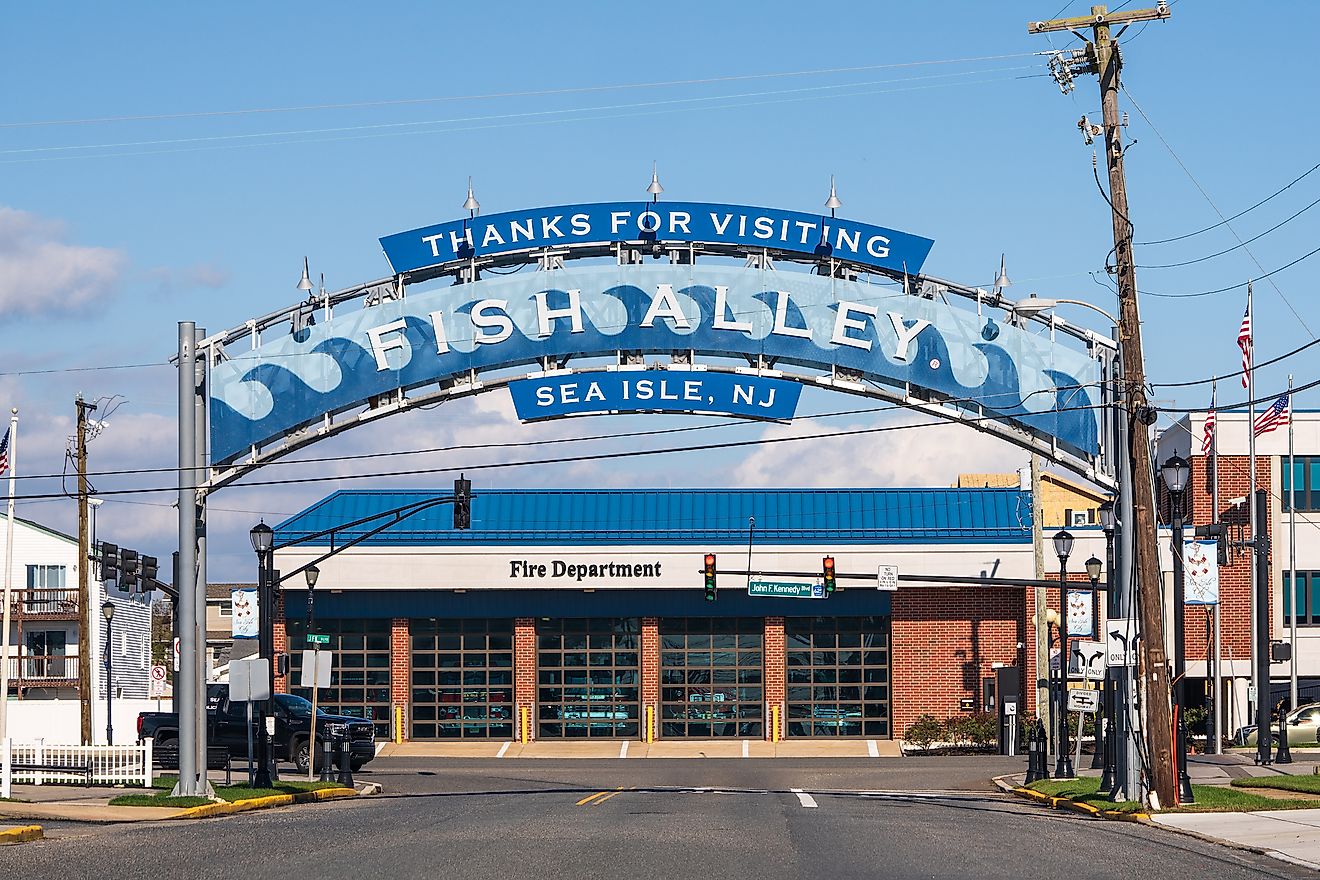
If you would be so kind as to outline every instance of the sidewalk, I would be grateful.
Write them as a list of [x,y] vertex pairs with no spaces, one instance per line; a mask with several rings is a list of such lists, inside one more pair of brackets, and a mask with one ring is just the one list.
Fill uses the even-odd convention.
[[901,754],[898,742],[891,740],[786,740],[776,743],[757,739],[685,740],[658,740],[650,744],[636,741],[533,741],[525,744],[514,742],[427,742],[387,743],[378,752],[379,757],[424,757],[525,759],[562,758],[602,759],[637,758],[899,758]]
[[[1250,849],[1290,863],[1320,871],[1320,809],[1239,812],[1166,812],[1149,815],[1149,823],[1177,832],[1190,834],[1226,846]],[[1320,754],[1312,750],[1301,760],[1294,748],[1294,764],[1258,766],[1249,754],[1192,755],[1188,763],[1188,774],[1196,785],[1229,785],[1236,778],[1288,775],[1313,775],[1319,765]],[[1025,782],[1024,775],[1015,775],[1002,778],[1020,788]],[[1078,776],[1100,776],[1101,770],[1079,769]],[[1266,790],[1253,790],[1253,793],[1266,794]]]

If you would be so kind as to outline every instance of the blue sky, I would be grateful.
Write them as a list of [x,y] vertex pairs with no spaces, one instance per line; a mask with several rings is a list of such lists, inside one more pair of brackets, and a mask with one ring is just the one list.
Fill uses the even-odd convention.
[[[544,5],[294,3],[153,7],[30,4],[9,9],[1,64],[12,89],[0,113],[0,405],[22,407],[21,473],[60,473],[75,395],[127,398],[92,445],[93,469],[173,464],[173,372],[168,368],[68,370],[165,361],[181,319],[218,331],[293,301],[303,254],[332,289],[387,274],[377,237],[458,216],[469,174],[486,213],[537,205],[640,198],[655,160],[668,198],[818,210],[834,173],[846,216],[934,238],[929,273],[987,286],[1003,252],[1018,296],[1077,297],[1113,310],[1113,296],[1092,278],[1110,247],[1110,220],[1075,122],[1099,117],[1095,79],[1082,77],[1074,94],[1062,96],[1033,52],[1078,44],[1068,36],[1029,37],[1026,20],[1084,12],[1089,3],[803,4],[588,4],[548,11]],[[1220,219],[1178,159],[1226,215],[1234,215],[1319,162],[1310,39],[1320,25],[1320,7],[1291,4],[1287,29],[1225,3],[1180,0],[1172,18],[1125,34],[1130,190],[1138,242],[1189,233]],[[952,427],[934,444],[900,432],[837,445],[790,444],[750,454],[632,459],[610,464],[486,472],[481,479],[499,485],[947,484],[960,472],[1019,467],[1023,454]],[[1149,376],[1173,382],[1233,370],[1244,295],[1239,291],[1207,298],[1142,300]],[[320,443],[309,455],[624,431],[683,422],[628,417],[513,428],[500,402],[480,399]],[[334,487],[322,482],[270,490],[234,487],[215,496],[212,579],[250,578],[247,527],[297,511]],[[1313,292],[1318,256],[1257,286],[1258,359],[1307,343],[1320,328]],[[102,507],[101,534],[167,558],[174,532],[166,495]],[[1223,287],[1262,273],[1243,250],[1180,268],[1138,270],[1140,288],[1173,294]],[[1249,246],[1266,271],[1315,248],[1319,207]],[[1262,232],[1320,197],[1320,171],[1232,224],[1243,240]],[[1237,244],[1223,227],[1179,242],[1137,249],[1139,266],[1192,260]],[[1261,393],[1283,388],[1289,365],[1301,384],[1316,376],[1316,350],[1260,372]],[[75,516],[72,501],[20,502],[20,514],[69,529]],[[804,397],[804,410],[853,409],[865,404],[817,393]],[[1185,406],[1204,405],[1208,388],[1156,392],[1156,398]],[[720,438],[819,429],[808,422],[800,428],[746,426],[720,431]],[[309,464],[279,472],[321,478],[348,470]],[[418,457],[419,466],[462,465],[471,455]],[[858,415],[828,423],[841,429],[894,418]],[[59,480],[30,480],[23,493],[58,491]],[[105,477],[97,488],[129,487],[132,479]],[[1220,401],[1242,399],[1230,382]]]

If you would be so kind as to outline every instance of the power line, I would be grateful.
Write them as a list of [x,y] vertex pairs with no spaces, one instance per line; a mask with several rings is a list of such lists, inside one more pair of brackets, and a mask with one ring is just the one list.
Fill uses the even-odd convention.
[[947,59],[941,59],[885,64],[720,76],[679,80],[657,81],[462,95],[258,108],[84,118],[77,119],[0,122],[0,128],[46,127],[140,121],[153,121],[346,109],[353,109],[528,97],[543,97],[597,92],[712,84],[716,83],[837,74],[938,65],[1004,60],[1036,56],[1040,52],[1032,52]]
[[0,371],[0,377],[9,376],[21,376],[63,373],[96,372],[110,370],[118,370],[154,367],[170,367],[174,366],[166,362],[159,362],[155,363],[140,363],[118,364],[78,367],[40,369],[25,370]]
[[[477,450],[536,447],[560,443],[591,442],[599,440],[630,439],[716,429],[748,424],[747,420],[739,419],[717,423],[623,433],[614,433],[471,445],[465,444],[407,450],[377,451],[366,453],[298,459],[280,459],[266,462],[261,466],[337,463],[368,459]],[[909,404],[892,403],[881,406],[796,416],[796,420],[809,420],[913,409]],[[88,476],[119,476],[176,473],[181,469],[177,466],[124,469],[94,472],[88,472]],[[1017,392],[1003,392],[989,397],[940,398],[942,404],[986,403],[996,397],[1015,395]],[[1064,388],[1037,389],[1020,399],[1021,404],[1037,395],[1062,391],[1076,391],[1088,386],[1068,386]],[[64,474],[39,474],[15,475],[14,480],[30,480],[63,478]]]
[[1218,252],[1194,259],[1168,264],[1152,264],[1138,265],[1137,268],[1148,269],[1161,269],[1181,267],[1202,262],[1219,257],[1245,247],[1250,244],[1280,228],[1303,214],[1320,203],[1320,198],[1318,198],[1289,217],[1272,227],[1243,242]]
[[1318,163],[1270,195],[1236,214],[1219,222],[1191,232],[1169,238],[1142,242],[1134,242],[1134,246],[1146,246],[1177,242],[1218,228],[1245,215],[1283,193],[1320,168],[1320,163]]
[[[336,475],[257,481],[242,484],[245,488],[294,484],[299,485],[346,480],[375,479],[470,471],[474,472],[498,469],[607,460],[678,453],[695,453],[763,445],[886,433],[895,431],[951,424],[973,425],[1002,419],[995,416],[980,416],[952,421],[941,418],[935,421],[908,425],[890,425],[823,433],[768,438],[764,437],[738,441],[644,450],[627,450],[509,462],[483,462],[433,468],[371,473],[367,472]],[[151,494],[178,491],[176,486],[100,491],[98,497]],[[1099,410],[1108,405],[1091,404],[1082,406],[1059,408],[1048,412],[1057,413]],[[23,501],[64,497],[59,493],[41,493],[22,497]],[[0,501],[9,500],[0,496]]]
[[[1277,394],[1271,394],[1253,399],[1231,404],[1216,406],[1219,411],[1239,409],[1255,404],[1273,403],[1283,394],[1289,394],[1288,390]],[[1168,406],[1155,407],[1159,412],[1185,414],[1201,412],[1205,411],[1205,407],[1180,408]],[[1320,386],[1320,379],[1292,388],[1291,395]]]
[[[1153,122],[1125,85],[1120,85],[1125,94],[1164,147],[1221,219],[1256,267],[1265,274],[1254,280],[1261,280],[1271,279],[1273,275],[1299,262],[1320,251],[1320,248],[1274,271],[1266,272],[1260,262],[1242,240],[1214,201]],[[1270,280],[1270,285],[1308,333],[1314,338],[1316,334],[1311,329],[1305,320],[1274,281]]]
[[[1320,252],[1320,246],[1284,265],[1244,282],[1216,289],[1186,293],[1163,293],[1145,290],[1141,290],[1140,294],[1161,298],[1197,298],[1215,295],[1245,288],[1248,284],[1267,279],[1300,263]],[[1315,335],[1285,297],[1284,302],[1298,319],[1307,332]],[[1256,258],[1252,257],[1254,263]]]
[[[898,88],[871,89],[852,92],[774,99],[707,106],[691,106],[663,109],[654,109],[633,113],[610,113],[596,116],[510,121],[436,129],[380,132],[341,136],[217,144],[167,149],[91,154],[73,154],[3,159],[0,164],[12,164],[87,159],[124,158],[267,146],[298,145],[417,135],[451,134],[513,127],[626,119],[695,111],[734,110],[791,103],[898,93],[956,86],[980,85],[1047,76],[1043,73]],[[584,113],[592,108],[582,108],[576,110],[552,111],[559,113]],[[703,100],[717,100],[722,98],[708,98]],[[431,124],[445,124],[442,120]]]
[[[1157,383],[1149,383],[1151,388],[1169,388],[1198,386],[1239,376],[1242,371],[1238,370],[1228,374],[1202,379],[1179,382]],[[1254,368],[1258,369],[1287,359],[1320,343],[1320,339],[1314,339],[1286,353],[1265,361],[1254,364]]]

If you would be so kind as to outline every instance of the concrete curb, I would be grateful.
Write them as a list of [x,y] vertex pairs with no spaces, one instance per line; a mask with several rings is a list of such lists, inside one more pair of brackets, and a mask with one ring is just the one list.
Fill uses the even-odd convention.
[[360,796],[354,788],[328,788],[294,794],[278,795],[240,800],[228,803],[210,804],[184,809],[172,819],[195,819],[216,817],[281,806]]
[[1008,781],[1009,777],[1005,776],[992,779],[1000,790],[1024,799],[1047,805],[1052,809],[1068,811],[1098,819],[1132,822],[1142,824],[1153,824],[1148,813],[1128,813],[1112,810],[1105,810],[1064,797],[1047,795],[1030,789],[1014,785]]
[[4,830],[0,830],[0,845],[17,844],[42,839],[44,835],[43,827],[39,825],[27,825]]

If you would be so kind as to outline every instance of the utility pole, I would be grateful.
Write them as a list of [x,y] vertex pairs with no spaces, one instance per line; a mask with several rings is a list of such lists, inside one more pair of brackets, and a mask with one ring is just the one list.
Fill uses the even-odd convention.
[[1109,178],[1115,260],[1114,273],[1118,284],[1120,349],[1126,397],[1132,481],[1134,548],[1141,636],[1142,673],[1145,684],[1148,752],[1150,756],[1153,793],[1162,807],[1175,804],[1176,774],[1172,744],[1170,691],[1162,616],[1162,592],[1154,511],[1153,476],[1148,430],[1154,411],[1146,399],[1144,361],[1132,250],[1132,231],[1126,189],[1118,96],[1122,58],[1110,28],[1115,25],[1125,27],[1135,22],[1167,19],[1171,14],[1166,3],[1160,2],[1157,8],[1110,13],[1105,5],[1092,6],[1090,16],[1028,23],[1028,32],[1034,34],[1090,28],[1092,36],[1084,49],[1057,56],[1051,66],[1063,90],[1070,90],[1074,71],[1097,74],[1100,85],[1107,170]]
[[78,569],[79,647],[78,666],[79,672],[80,732],[82,744],[89,745],[93,743],[92,722],[92,696],[91,688],[92,666],[90,630],[91,617],[90,610],[92,604],[89,578],[90,552],[86,433],[88,413],[96,410],[96,405],[85,402],[81,394],[76,397],[76,453],[78,517],[79,564]]

